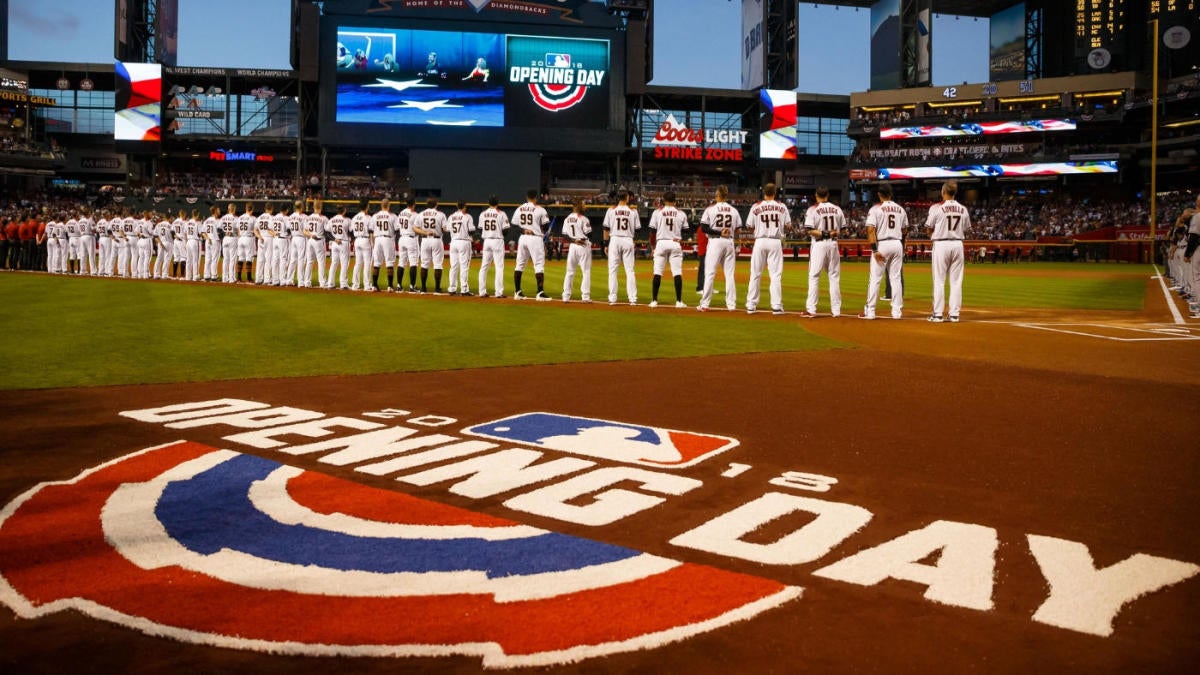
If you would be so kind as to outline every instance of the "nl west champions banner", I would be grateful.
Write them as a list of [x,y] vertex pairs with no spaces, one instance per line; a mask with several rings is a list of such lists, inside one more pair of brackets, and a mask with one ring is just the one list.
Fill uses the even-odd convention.
[[609,115],[610,44],[605,40],[382,28],[340,27],[336,49],[337,71],[337,122],[354,123],[472,127],[520,127],[607,128]]

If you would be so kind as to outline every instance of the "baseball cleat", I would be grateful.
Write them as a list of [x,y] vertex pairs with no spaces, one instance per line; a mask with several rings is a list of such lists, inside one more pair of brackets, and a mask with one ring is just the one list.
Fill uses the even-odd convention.
[[865,320],[875,320],[876,317],[873,315],[869,315],[864,312],[857,314],[857,318]]
[[582,300],[581,298],[581,303],[586,304],[591,304],[592,302],[593,301],[589,298],[583,298]]
[[803,311],[798,315],[802,318],[816,318],[817,316],[816,314],[808,311]]
[[517,300],[523,300],[528,298],[524,295],[522,291],[518,291],[514,293],[513,298]]
[[460,294],[456,291],[450,291],[447,293],[451,296],[457,296]]
[[958,323],[960,320],[958,316],[950,316],[949,318],[949,322],[954,323]]
[[656,301],[651,301],[648,306],[650,308],[657,308],[658,306],[658,302]]
[[478,294],[480,298],[485,298],[489,297],[489,294],[485,291]]
[[608,302],[609,305],[611,306],[615,306],[617,303],[617,301],[612,299],[611,298]]
[[502,293],[500,293],[493,296],[493,297],[497,299],[504,299],[508,296]]
[[931,315],[928,319],[929,322],[936,323],[941,323],[944,321],[942,316],[938,315]]
[[784,309],[781,307],[774,307],[776,308],[772,308],[772,314],[775,315],[784,315],[785,313]]
[[638,306],[638,302],[636,300],[632,300],[628,302],[629,306]]
[[679,301],[675,303],[675,307],[676,309],[680,309],[687,308],[687,306],[684,302],[680,301]]
[[553,299],[544,292],[539,292],[535,299],[542,302],[548,302]]
[[472,297],[474,294],[469,291],[464,291],[460,294],[464,297]]
[[704,312],[708,312],[709,308],[705,306],[701,305],[696,307],[697,311]]
[[747,307],[746,309],[746,313],[749,314],[753,314],[756,312],[756,308],[752,307]]

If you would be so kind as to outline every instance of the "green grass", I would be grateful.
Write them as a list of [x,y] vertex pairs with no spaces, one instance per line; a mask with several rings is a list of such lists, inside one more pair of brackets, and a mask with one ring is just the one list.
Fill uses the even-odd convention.
[[440,370],[498,366],[702,356],[719,354],[797,351],[835,347],[838,343],[809,334],[797,322],[745,321],[742,316],[669,310],[611,311],[603,302],[591,306],[360,294],[12,274],[1,274],[0,301],[5,309],[4,349],[0,351],[0,389],[14,389]]
[[[504,366],[824,349],[839,345],[809,333],[797,322],[715,312],[706,315],[674,309],[613,311],[606,305],[607,275],[606,261],[596,260],[593,270],[593,306],[564,306],[559,303],[521,303],[449,298],[355,294],[0,273],[0,304],[4,309],[4,347],[0,352],[0,389],[14,389],[440,370]],[[1141,310],[1150,266],[1085,264],[983,265],[967,267],[964,288],[965,307]],[[848,261],[842,265],[843,313],[855,315],[865,302],[868,264]],[[931,280],[929,264],[906,265],[906,311],[920,314],[930,306]],[[807,264],[788,261],[784,270],[784,305],[792,311],[803,309],[807,286]],[[643,305],[650,299],[650,261],[638,260],[639,298]],[[546,287],[555,298],[561,293],[563,265],[548,263]],[[685,302],[695,306],[695,260],[685,262]],[[737,275],[739,308],[744,303],[749,264],[740,263]],[[660,296],[667,307],[674,301],[669,277]],[[828,312],[828,290],[823,277],[819,311]],[[526,270],[525,292],[534,289],[533,271]],[[765,277],[760,307],[769,306]],[[476,281],[479,262],[475,260],[470,281]],[[716,296],[714,307],[723,307],[723,296]],[[512,293],[510,260],[507,292]],[[618,279],[624,301],[624,274]]]

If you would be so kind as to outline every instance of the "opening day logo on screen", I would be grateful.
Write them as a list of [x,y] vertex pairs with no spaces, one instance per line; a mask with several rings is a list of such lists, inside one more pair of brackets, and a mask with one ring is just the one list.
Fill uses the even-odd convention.
[[575,126],[588,127],[603,126],[606,120],[609,81],[609,42],[602,40],[574,39],[508,35],[506,51],[509,83],[506,102],[509,109],[524,119],[534,118],[541,125],[546,113],[552,113],[546,121],[556,126]]

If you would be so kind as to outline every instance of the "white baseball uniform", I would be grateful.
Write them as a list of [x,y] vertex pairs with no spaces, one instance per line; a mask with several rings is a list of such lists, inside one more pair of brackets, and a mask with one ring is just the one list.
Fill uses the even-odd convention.
[[99,239],[99,271],[101,276],[111,277],[113,273],[112,270],[114,263],[114,252],[112,232],[112,227],[109,219],[101,218],[97,223],[96,229]]
[[[702,215],[700,223],[704,226],[709,237],[708,247],[705,259],[705,282],[704,289],[698,309],[707,310],[711,304],[717,268],[721,267],[724,271],[726,308],[730,311],[736,310],[735,268],[737,256],[735,248],[736,231],[742,227],[742,218],[738,211],[726,202],[717,202],[707,208]],[[724,230],[729,230],[728,236],[721,235]]]
[[55,274],[60,273],[61,253],[58,238],[58,225],[57,221],[51,220],[46,223],[44,233],[47,250],[47,260],[46,265],[48,273]]
[[[413,227],[418,224],[418,214],[415,210],[406,208],[397,216],[397,264],[402,267],[406,266],[412,268],[419,266],[420,262],[420,246],[419,239]],[[403,288],[402,279],[399,284]]]
[[131,216],[121,220],[120,230],[122,235],[118,249],[118,275],[124,278],[130,277],[133,271],[131,267],[136,250],[136,236],[135,231],[137,220]]
[[478,288],[481,296],[487,296],[487,276],[490,266],[495,266],[493,292],[498,297],[502,297],[504,293],[504,231],[510,227],[509,220],[505,213],[494,207],[489,207],[480,214],[479,221],[482,243],[482,260],[479,275],[479,283]]
[[616,304],[618,297],[618,269],[623,265],[625,270],[627,299],[631,305],[637,303],[637,286],[634,265],[635,256],[634,233],[641,228],[640,219],[636,211],[627,205],[620,204],[608,209],[601,226],[609,232],[608,249],[608,300],[610,304]]
[[332,287],[334,280],[338,278],[338,287],[343,290],[349,288],[349,268],[350,228],[350,219],[343,215],[339,214],[330,219],[326,229],[334,237],[330,247],[330,264],[328,272],[328,286]]
[[307,216],[299,211],[294,211],[289,217],[289,230],[290,236],[288,250],[288,262],[285,274],[285,285],[294,285],[301,286],[306,285],[301,277],[300,272],[307,249],[307,239],[303,233],[303,227]]
[[94,276],[98,274],[96,262],[96,241],[94,236],[95,224],[88,216],[80,216],[77,220],[79,231],[79,257],[81,265],[80,273]]
[[514,226],[522,229],[523,233],[518,241],[515,271],[523,272],[528,262],[532,261],[535,272],[539,274],[544,273],[545,263],[545,254],[544,229],[550,222],[549,216],[544,208],[532,202],[526,202],[515,210],[510,222]]
[[149,219],[140,219],[135,226],[136,246],[136,257],[135,278],[146,279],[151,278],[151,262],[153,251],[153,243],[155,224]]
[[[751,274],[746,299],[746,308],[748,312],[756,311],[760,295],[760,285],[762,273],[765,266],[769,274],[769,289],[772,311],[782,310],[782,274],[783,264],[782,241],[784,229],[791,221],[791,213],[785,205],[772,199],[766,199],[751,207],[746,225],[753,230],[754,242],[751,261]],[[814,283],[810,277],[810,299],[815,310]],[[840,310],[840,293],[834,311],[835,317]],[[834,278],[831,273],[831,285]]]
[[222,261],[221,280],[225,283],[234,283],[236,279],[236,270],[238,239],[238,223],[240,219],[238,215],[227,213],[220,218],[220,241]]
[[424,269],[443,269],[445,251],[442,237],[445,231],[447,220],[445,214],[435,208],[429,208],[419,213],[417,225],[428,233],[422,236],[420,244],[420,266]]
[[473,241],[471,235],[476,229],[473,217],[464,211],[457,211],[447,218],[447,227],[450,233],[450,275],[448,289],[450,293],[460,292],[465,294],[470,292],[468,280]]
[[953,322],[959,318],[962,302],[962,287],[964,267],[964,238],[966,230],[970,228],[970,217],[967,208],[951,198],[931,207],[926,225],[933,230],[932,237],[933,319],[942,317],[945,306],[945,284],[948,276],[950,285],[949,317]]
[[571,241],[568,251],[562,298],[564,302],[570,302],[576,269],[581,270],[580,296],[583,302],[590,302],[592,255],[590,237],[592,230],[589,219],[581,214],[571,213],[563,222],[562,235]]
[[372,232],[374,236],[373,253],[373,264],[377,267],[385,266],[390,267],[395,266],[396,247],[394,236],[396,229],[397,217],[389,211],[379,211],[372,216]]
[[200,230],[204,254],[204,268],[203,279],[207,281],[216,280],[218,272],[218,264],[222,253],[219,241],[220,220],[216,217],[210,216],[203,221]]
[[263,212],[255,221],[254,233],[257,241],[257,260],[254,273],[254,280],[256,284],[270,283],[273,276],[274,263],[273,232],[271,228],[273,220],[273,214]]
[[840,288],[840,252],[838,242],[839,232],[847,226],[843,210],[837,205],[825,202],[811,206],[806,212],[804,228],[808,230],[819,230],[823,235],[810,238],[810,252],[808,264],[808,289],[806,303],[806,311],[810,314],[816,314],[821,273],[825,272],[828,278],[831,312],[832,316],[837,317],[841,315],[842,296]]
[[[70,218],[65,223],[63,229],[66,233],[67,237],[66,255],[67,261],[73,261],[78,258],[79,238],[77,220],[74,218]],[[68,271],[70,270],[68,265]]]
[[173,249],[172,253],[174,262],[179,263],[186,261],[186,243],[184,230],[186,219],[182,218],[177,218],[172,222],[173,236]]
[[654,233],[656,241],[653,263],[654,275],[661,276],[669,263],[672,276],[681,276],[683,255],[680,240],[682,236],[682,231],[690,228],[686,214],[673,206],[663,206],[653,213],[650,220],[649,229]]
[[170,222],[162,219],[155,228],[155,236],[157,245],[154,278],[170,278],[170,264],[173,258],[174,242],[174,233]]
[[895,202],[888,200],[875,205],[869,210],[866,220],[866,225],[875,231],[877,244],[876,248],[879,255],[884,259],[881,264],[873,254],[870,260],[869,284],[864,314],[865,318],[874,318],[879,295],[879,286],[885,272],[889,275],[892,288],[891,313],[894,320],[902,317],[904,290],[902,278],[902,271],[904,259],[904,247],[903,240],[909,226],[906,210]]
[[256,230],[257,218],[251,213],[244,213],[237,219],[237,246],[236,253],[238,262],[247,263],[254,261],[256,252]]
[[360,211],[351,221],[350,230],[353,237],[355,264],[350,286],[352,290],[359,290],[361,280],[361,289],[368,291],[374,291],[374,286],[370,279],[373,275],[371,235],[372,223],[371,217],[364,211]]
[[287,279],[285,275],[287,268],[287,260],[290,248],[290,217],[282,214],[274,214],[270,220],[271,244],[271,269],[269,270],[270,284],[276,286],[287,285]]
[[[1192,250],[1190,257],[1190,264],[1184,273],[1190,273],[1190,283],[1189,287],[1191,294],[1190,308],[1195,315],[1200,309],[1200,300],[1195,299],[1200,290],[1200,250]],[[1200,237],[1200,211],[1191,217],[1188,230],[1189,240],[1195,237]],[[1185,243],[1185,258],[1187,253]]]
[[326,257],[325,234],[329,219],[319,212],[307,216],[304,220],[303,231],[306,247],[303,268],[301,272],[302,286],[311,287],[312,283],[312,269],[315,262],[319,285],[322,289],[328,287],[326,272]]
[[201,277],[200,266],[200,261],[201,241],[200,230],[201,224],[193,218],[184,223],[184,232],[187,270],[190,280],[195,281],[199,281]]

